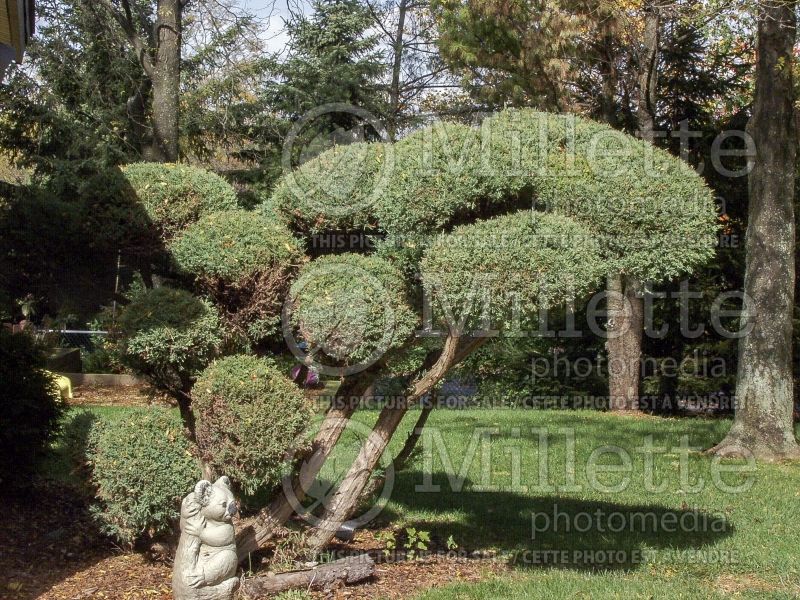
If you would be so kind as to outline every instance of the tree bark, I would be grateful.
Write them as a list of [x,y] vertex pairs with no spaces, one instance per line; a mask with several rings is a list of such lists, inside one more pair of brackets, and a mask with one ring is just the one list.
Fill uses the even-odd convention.
[[486,338],[471,338],[462,343],[460,336],[451,334],[447,339],[437,361],[427,372],[411,386],[405,399],[386,406],[381,412],[368,438],[362,446],[353,464],[343,479],[333,496],[318,524],[311,532],[307,540],[309,548],[317,552],[321,551],[330,541],[341,526],[353,512],[373,472],[397,428],[410,407],[433,388],[451,368],[466,357],[483,342]]
[[401,95],[401,73],[404,45],[404,34],[407,9],[410,0],[400,0],[398,4],[398,19],[396,32],[393,40],[393,56],[392,75],[389,93],[389,114],[388,134],[391,141],[395,140],[399,123]]
[[639,94],[637,110],[637,117],[640,133],[642,139],[653,143],[655,138],[655,125],[658,77],[658,68],[660,37],[660,9],[656,0],[647,0],[644,5],[644,30],[641,53],[639,59],[638,85],[639,89]]
[[254,518],[240,524],[237,536],[237,549],[240,559],[264,546],[280,529],[294,513],[296,502],[302,502],[306,492],[310,487],[341,436],[347,427],[348,422],[357,408],[361,397],[366,393],[374,380],[375,370],[369,369],[345,380],[330,404],[325,417],[311,445],[311,452],[305,459],[304,464],[298,465],[291,486],[293,498],[289,498],[283,491],[265,508]]
[[[610,277],[607,289],[609,293],[609,311],[615,315],[609,325],[610,336],[607,342],[609,366],[609,408],[613,411],[626,411],[639,410],[639,392],[640,388],[644,306],[642,297],[636,293],[641,289],[640,283],[631,277],[619,274]],[[648,0],[644,6],[644,31],[640,56],[638,78],[639,95],[637,109],[637,117],[641,138],[652,144],[655,140],[655,124],[657,96],[659,48],[660,40],[660,8],[655,0]]]
[[261,598],[288,590],[298,588],[320,590],[330,589],[340,584],[351,584],[360,582],[372,576],[375,570],[374,560],[367,554],[358,556],[348,557],[325,564],[321,564],[311,569],[294,571],[265,576],[261,576],[244,580],[241,591],[244,598]]
[[143,38],[141,20],[129,0],[119,0],[118,4],[110,0],[95,0],[86,4],[91,8],[104,10],[107,16],[115,21],[122,30],[136,54],[144,73],[152,85],[152,143],[145,153],[146,159],[164,162],[176,162],[179,158],[179,134],[181,55],[182,41],[182,12],[190,0],[158,0],[155,20],[148,35]]
[[156,42],[155,57],[152,73],[153,115],[153,159],[163,162],[176,162],[179,158],[180,71],[182,22],[182,0],[158,0],[154,37]]
[[752,328],[739,342],[739,353],[734,424],[725,439],[709,451],[724,456],[752,455],[764,461],[800,457],[800,450],[793,432],[792,322],[794,303],[795,266],[794,183],[797,136],[793,107],[793,50],[796,34],[795,1],[763,1],[759,5],[755,99],[748,130],[755,144],[756,154],[749,180],[749,199],[744,292],[750,300],[744,309],[743,323]]
[[643,328],[643,303],[641,298],[637,296],[638,286],[636,281],[623,275],[609,276],[607,285],[609,318],[607,327],[608,335],[607,343],[609,390],[609,409],[613,411],[630,411],[638,409],[642,338]]

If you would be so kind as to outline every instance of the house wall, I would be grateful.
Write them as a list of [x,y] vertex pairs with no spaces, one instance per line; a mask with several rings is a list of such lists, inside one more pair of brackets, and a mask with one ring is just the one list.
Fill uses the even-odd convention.
[[0,73],[1,75],[12,61],[21,62],[27,44],[34,31],[34,0],[0,0]]
[[17,5],[17,0],[0,0],[0,43],[7,46],[13,46],[14,42],[12,36],[11,17],[9,9],[9,4],[11,4],[15,9]]

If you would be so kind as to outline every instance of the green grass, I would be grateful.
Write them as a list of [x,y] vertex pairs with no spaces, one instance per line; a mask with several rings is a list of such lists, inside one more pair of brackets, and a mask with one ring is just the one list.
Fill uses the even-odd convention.
[[[691,447],[708,448],[725,436],[730,420],[635,418],[586,411],[444,410],[434,412],[427,427],[440,437],[451,465],[445,465],[438,450],[422,450],[406,470],[396,475],[390,500],[376,524],[395,527],[411,526],[432,532],[434,539],[445,540],[452,535],[463,551],[488,550],[514,563],[514,576],[474,586],[464,585],[433,590],[424,596],[426,600],[493,597],[498,598],[649,597],[713,598],[733,591],[742,597],[800,597],[800,465],[758,465],[752,473],[721,473],[722,480],[730,487],[752,479],[750,489],[736,493],[713,484],[714,459],[695,451],[687,452],[683,468],[679,445],[684,435]],[[611,445],[628,451],[632,461],[628,486],[616,491],[593,489],[587,476],[587,461],[594,450]],[[480,428],[495,428],[482,467],[480,449],[467,464],[462,490],[453,489],[449,477],[461,471],[474,434]],[[660,492],[646,490],[646,454],[633,452],[652,434],[654,446],[673,450],[653,455],[651,482],[665,486]],[[357,434],[344,437],[335,466],[345,468],[358,446]],[[390,446],[396,454],[419,413],[410,413]],[[625,473],[598,474],[598,479],[609,488],[622,481]],[[539,459],[546,455],[548,467],[547,487],[539,485]],[[567,460],[569,450],[562,429],[574,431],[574,461]],[[546,454],[540,453],[539,436],[532,428],[546,428],[548,443]],[[428,471],[439,492],[418,491]],[[375,418],[375,412],[361,412],[357,418],[366,426]],[[547,526],[543,514],[553,519],[557,509],[559,527]],[[603,464],[620,464],[618,456],[604,456]],[[534,537],[532,514],[539,514]],[[564,489],[569,477],[575,489]],[[518,457],[519,468],[513,466],[512,456]]]
[[[730,420],[635,418],[585,411],[484,410],[438,411],[432,414],[426,430],[440,439],[450,463],[424,442],[406,470],[394,476],[389,502],[370,527],[413,527],[430,532],[439,546],[451,535],[462,552],[488,551],[513,564],[512,572],[480,584],[462,584],[434,589],[420,597],[426,600],[561,598],[713,598],[731,596],[743,598],[792,598],[800,595],[800,464],[758,465],[752,474],[723,474],[724,481],[731,485],[752,477],[752,487],[737,494],[721,489],[712,482],[713,459],[696,451],[689,453],[682,467],[679,446],[684,435],[692,447],[708,448],[725,436]],[[614,445],[631,453],[629,484],[616,492],[594,489],[589,483],[586,465],[593,450]],[[332,482],[346,470],[378,411],[358,411],[353,430],[346,433],[322,475]],[[645,489],[646,454],[633,452],[651,434],[654,446],[673,450],[653,457],[652,481],[664,484],[664,489],[655,493]],[[415,410],[407,416],[389,448],[396,455],[419,414]],[[495,432],[469,461],[470,442],[481,428],[495,428]],[[49,475],[65,480],[72,478],[58,452],[49,463]],[[92,412],[113,416],[136,408],[91,408]],[[683,530],[669,531],[663,524],[684,517],[688,526]],[[557,507],[560,527],[544,527],[542,514],[552,516]],[[567,460],[570,450],[562,429],[574,432],[574,461]],[[625,473],[597,475],[608,486],[621,481]],[[541,452],[539,435],[532,428],[545,428],[548,441],[546,452]],[[547,458],[546,487],[538,479],[541,458]],[[426,472],[439,491],[421,491],[416,488],[426,482]],[[613,531],[608,517],[613,514],[614,524],[625,523],[623,531]],[[656,527],[643,525],[642,515],[657,519]],[[605,464],[619,464],[618,457],[605,455]],[[532,525],[532,515],[540,515],[535,537]],[[463,467],[463,486],[455,477]],[[689,481],[681,480],[681,471],[689,474]],[[691,489],[701,479],[706,485]],[[570,479],[574,489],[564,488]]]

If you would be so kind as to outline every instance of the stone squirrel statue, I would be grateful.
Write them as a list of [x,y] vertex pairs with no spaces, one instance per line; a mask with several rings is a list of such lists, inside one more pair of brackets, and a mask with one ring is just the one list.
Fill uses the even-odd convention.
[[230,480],[224,476],[213,483],[206,480],[199,481],[192,492],[182,500],[180,519],[181,534],[174,562],[172,587],[175,600],[232,600],[240,582],[236,575],[238,562],[232,517],[237,513],[237,507],[230,489]]

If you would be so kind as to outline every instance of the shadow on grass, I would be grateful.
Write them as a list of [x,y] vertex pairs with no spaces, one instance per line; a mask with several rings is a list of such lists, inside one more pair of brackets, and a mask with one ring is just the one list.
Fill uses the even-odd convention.
[[687,509],[678,509],[655,504],[634,505],[592,500],[582,500],[558,495],[532,496],[506,491],[471,491],[475,484],[466,478],[461,492],[452,491],[446,472],[435,472],[432,477],[433,484],[441,486],[438,492],[415,491],[415,486],[422,481],[421,473],[410,471],[397,474],[391,503],[379,517],[381,524],[402,520],[404,511],[397,510],[397,504],[422,512],[455,511],[460,515],[449,523],[434,519],[413,520],[414,527],[432,532],[436,539],[446,539],[451,535],[459,547],[468,551],[492,549],[510,553],[512,563],[519,567],[538,568],[565,568],[590,571],[634,569],[646,560],[649,551],[665,549],[675,552],[699,550],[731,535],[735,528],[723,515]]

